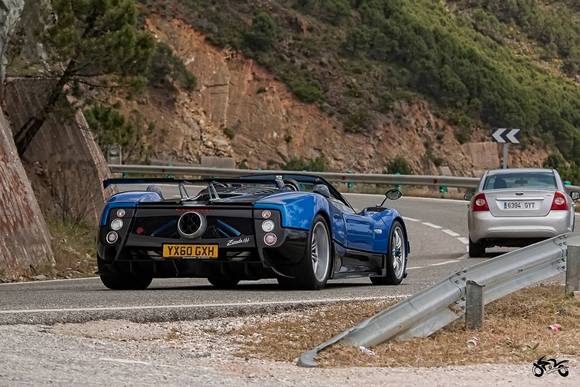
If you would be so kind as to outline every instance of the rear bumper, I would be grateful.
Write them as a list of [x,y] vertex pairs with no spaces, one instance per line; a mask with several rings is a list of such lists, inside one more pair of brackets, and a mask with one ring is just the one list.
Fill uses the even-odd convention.
[[110,274],[129,274],[149,276],[153,278],[200,278],[219,277],[223,276],[251,280],[255,280],[265,278],[273,278],[275,274],[271,269],[265,267],[260,261],[254,262],[231,262],[199,260],[173,260],[151,259],[123,260],[119,260],[108,262],[99,259],[99,274],[103,275]]
[[[284,229],[279,235],[279,240],[275,247],[268,247],[260,240],[252,240],[246,248],[228,248],[220,243],[220,257],[216,259],[165,259],[160,256],[163,242],[158,238],[127,238],[123,247],[114,249],[106,245],[103,238],[99,238],[98,254],[99,274],[118,273],[140,274],[160,278],[188,277],[193,278],[205,278],[219,276],[228,276],[243,279],[253,280],[264,278],[272,278],[277,275],[285,275],[285,268],[299,262],[303,257],[307,247],[308,231],[302,230]],[[193,242],[180,240],[170,242],[189,243]],[[242,256],[232,256],[240,253]]]
[[489,212],[470,212],[468,219],[469,232],[470,238],[473,242],[479,242],[483,240],[538,239],[548,238],[572,231],[574,223],[574,214],[568,211],[551,211],[547,216],[541,217],[495,217]]

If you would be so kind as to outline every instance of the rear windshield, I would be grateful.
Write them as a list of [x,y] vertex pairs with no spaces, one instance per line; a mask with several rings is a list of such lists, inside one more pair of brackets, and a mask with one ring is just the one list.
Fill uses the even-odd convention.
[[549,189],[557,189],[555,177],[552,172],[515,172],[511,173],[504,173],[488,176],[484,185],[484,190],[528,188]]

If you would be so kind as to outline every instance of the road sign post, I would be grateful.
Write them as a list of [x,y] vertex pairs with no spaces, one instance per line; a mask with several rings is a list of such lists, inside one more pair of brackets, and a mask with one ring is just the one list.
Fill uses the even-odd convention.
[[503,151],[502,168],[508,168],[509,150],[509,144],[520,144],[520,129],[498,128],[492,132],[492,136],[494,140],[498,143],[503,144]]
[[504,143],[503,146],[503,150],[502,167],[503,169],[507,169],[508,167],[509,149],[510,144],[508,143]]

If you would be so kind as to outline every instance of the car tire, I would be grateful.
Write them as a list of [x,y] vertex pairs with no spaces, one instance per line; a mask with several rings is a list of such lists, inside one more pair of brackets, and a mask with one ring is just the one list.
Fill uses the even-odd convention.
[[221,276],[217,277],[209,277],[208,280],[215,288],[222,289],[232,289],[236,288],[240,280],[239,279],[227,276]]
[[144,290],[148,288],[152,281],[152,277],[144,275],[125,274],[117,273],[108,273],[106,274],[101,274],[100,278],[103,284],[108,288],[112,290]]
[[323,289],[331,273],[333,256],[332,241],[328,224],[323,216],[317,215],[313,220],[311,229],[308,235],[308,241],[304,255],[300,262],[291,268],[291,277],[278,277],[278,282],[282,288],[290,289],[317,290]]
[[485,255],[485,246],[483,242],[472,242],[471,238],[469,238],[469,257],[481,257]]
[[399,285],[406,276],[407,254],[407,242],[405,232],[402,224],[398,221],[394,221],[389,234],[389,250],[386,259],[386,274],[383,276],[370,277],[371,282],[375,285]]

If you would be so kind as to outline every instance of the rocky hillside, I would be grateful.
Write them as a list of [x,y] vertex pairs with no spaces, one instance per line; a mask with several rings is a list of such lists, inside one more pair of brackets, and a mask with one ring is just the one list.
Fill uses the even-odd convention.
[[323,158],[329,169],[380,171],[397,155],[406,159],[414,172],[437,173],[437,167],[447,165],[454,174],[468,174],[487,165],[476,165],[473,147],[462,144],[489,140],[488,132],[493,126],[521,127],[524,132],[524,145],[514,152],[513,165],[542,165],[550,153],[562,154],[571,162],[579,161],[575,146],[580,146],[580,94],[578,86],[578,10],[572,1],[477,2],[469,1],[366,1],[326,0],[219,2],[199,0],[187,2],[167,1],[143,1],[147,27],[162,41],[170,45],[198,80],[196,91],[176,94],[175,103],[161,104],[150,89],[151,111],[170,106],[174,113],[160,121],[164,141],[154,142],[153,153],[193,159],[210,152],[233,155],[238,164],[253,167],[283,167],[297,158],[305,161]]
[[[329,114],[317,104],[300,101],[288,86],[273,73],[255,61],[232,49],[217,47],[208,41],[207,37],[179,19],[169,19],[151,14],[145,24],[158,40],[168,43],[198,79],[196,91],[177,90],[171,97],[161,88],[150,88],[144,97],[132,102],[126,102],[121,98],[114,99],[128,115],[132,111],[139,111],[147,121],[155,123],[155,130],[145,136],[151,158],[197,162],[202,155],[232,156],[240,166],[267,168],[289,167],[299,159],[307,165],[309,160],[322,160],[326,169],[382,172],[392,159],[399,157],[406,159],[414,172],[439,173],[438,166],[448,165],[455,174],[469,174],[483,166],[472,156],[485,148],[462,145],[455,134],[456,128],[449,120],[437,115],[430,101],[419,98],[395,101],[394,112],[383,116],[380,125],[362,133],[345,130],[345,124],[338,116]],[[524,152],[517,152],[513,161],[520,165],[535,163],[548,157],[543,146],[531,146]],[[485,141],[484,128],[473,134],[473,141]],[[486,150],[496,151],[494,146]]]
[[[489,131],[494,127],[520,127],[524,134],[524,144],[512,150],[511,165],[520,166],[550,165],[565,169],[567,176],[576,179],[580,160],[580,119],[578,6],[573,0],[472,1],[468,0],[289,0],[211,1],[139,0],[142,26],[153,34],[158,44],[147,79],[147,85],[137,93],[129,89],[92,87],[90,82],[79,84],[79,91],[91,101],[84,111],[103,148],[115,143],[122,144],[127,162],[200,162],[201,156],[230,156],[241,167],[347,170],[373,172],[408,170],[417,173],[440,173],[446,166],[452,174],[473,174],[482,169],[494,167],[499,164],[497,147],[490,143]],[[13,76],[31,73],[21,61],[15,59],[8,73]]]

